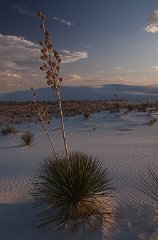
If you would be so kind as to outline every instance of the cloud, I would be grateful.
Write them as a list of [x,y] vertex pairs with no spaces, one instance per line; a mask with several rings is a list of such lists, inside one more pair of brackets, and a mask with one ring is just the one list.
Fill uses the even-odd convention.
[[62,57],[62,63],[70,63],[75,62],[82,59],[88,58],[88,52],[86,51],[80,52],[82,51],[75,51],[61,50],[62,55],[61,59]]
[[154,71],[158,71],[158,64],[156,67],[156,65],[152,67],[153,72]]
[[154,33],[158,32],[158,26],[156,26],[152,24],[147,26],[144,28],[145,31],[149,33],[150,31],[150,33]]
[[146,27],[143,29],[147,32],[154,33],[158,32],[158,10],[154,10],[150,16]]
[[81,76],[74,74],[70,74],[72,75],[68,75],[74,80],[81,80],[83,78]]
[[56,17],[53,17],[54,20],[60,23],[64,24],[68,26],[73,26],[75,24],[72,22],[64,19],[60,19]]
[[[0,55],[3,56],[0,62],[0,91],[4,92],[17,90],[24,89],[29,89],[31,86],[37,88],[42,87],[46,87],[45,76],[39,69],[42,63],[40,59],[41,51],[40,53],[41,47],[33,42],[25,39],[25,38],[17,36],[5,35],[0,34]],[[82,52],[74,51],[72,52],[68,50],[63,50],[61,58],[63,59],[63,63],[69,63],[89,57],[87,52]],[[69,74],[67,80],[71,82],[80,81],[81,77],[76,74]]]
[[[12,4],[13,3],[6,1],[8,0],[0,0],[0,2],[4,2],[3,3],[8,5],[11,8],[18,13],[22,14],[29,17],[35,17],[36,15],[36,10],[27,6],[22,5],[18,5]],[[52,18],[48,16],[47,19],[50,21],[54,21],[54,20],[65,25],[69,26],[73,26],[74,24],[74,23],[68,20],[66,20],[62,18],[62,19],[55,17]]]
[[30,17],[31,16],[35,16],[36,11],[33,9],[29,7],[21,5],[17,5],[13,4],[10,2],[6,0],[2,0],[1,2],[9,6],[15,11],[19,13]]
[[80,76],[81,75],[74,74],[69,75],[64,77],[65,82],[64,85],[70,86],[88,86],[96,88],[96,87],[100,87],[106,84],[132,84],[132,82],[130,78],[129,77],[115,76],[110,76],[107,74],[102,74],[84,75],[84,74]]
[[61,19],[60,22],[68,26],[70,26],[75,25],[70,21],[66,21],[65,19]]
[[66,85],[71,86],[69,85],[74,86],[79,85],[83,85],[84,79],[84,77],[76,74],[69,74],[71,75],[66,75],[62,78],[64,78],[64,85]]
[[19,13],[30,17],[31,16],[35,16],[36,14],[34,10],[30,8],[23,6],[19,6],[11,4],[10,5],[13,9],[14,10]]
[[0,70],[7,70],[5,69],[13,70],[18,71],[16,70],[28,69],[32,63],[39,62],[40,56],[40,47],[36,44],[35,43],[25,39],[26,38],[21,37],[8,35],[4,35],[0,34],[0,53],[2,57],[3,55],[3,59],[0,63]]
[[7,77],[12,78],[21,79],[22,78],[21,75],[14,73],[6,71],[2,72],[4,71],[0,72],[0,79],[3,77]]
[[[3,58],[0,62],[0,91],[4,91],[4,92],[17,90],[24,89],[29,89],[32,85],[35,86],[42,84],[42,73],[39,69],[40,65],[40,47],[36,44],[35,43],[25,39],[25,38],[17,36],[5,35],[0,34],[0,55],[4,57]],[[37,76],[32,76],[32,74],[37,74]],[[44,87],[44,82],[43,85]]]
[[117,70],[121,70],[125,67],[121,66],[116,66],[115,69]]
[[[64,24],[68,26],[72,26],[75,24],[72,22],[64,19],[60,19],[56,17],[53,17],[53,21],[54,20],[60,23]],[[50,20],[52,19],[50,18],[49,18]]]
[[129,69],[126,71],[131,72],[135,72],[135,70],[133,69]]

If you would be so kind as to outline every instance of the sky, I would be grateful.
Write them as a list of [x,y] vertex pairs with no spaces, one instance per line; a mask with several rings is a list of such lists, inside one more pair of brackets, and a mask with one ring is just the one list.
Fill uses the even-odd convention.
[[148,85],[158,85],[158,0],[55,0],[0,0],[0,93],[29,89],[32,87],[36,88],[47,87],[44,73],[39,70],[42,63],[40,59],[41,52],[40,51],[39,41],[44,38],[39,27],[41,23],[40,18],[35,14],[38,10],[42,11],[46,16],[46,20],[47,30],[51,32],[53,46],[59,53],[62,59],[60,66],[60,76],[63,77],[63,85],[68,86],[87,86],[97,88],[107,84]]

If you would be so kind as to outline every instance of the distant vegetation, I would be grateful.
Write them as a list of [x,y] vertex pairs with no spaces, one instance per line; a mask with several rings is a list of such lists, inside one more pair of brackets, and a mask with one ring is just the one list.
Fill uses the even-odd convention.
[[[90,113],[104,111],[117,112],[121,110],[121,109],[125,109],[129,111],[135,110],[144,112],[151,111],[151,109],[158,110],[158,101],[154,102],[137,102],[119,101],[116,102],[112,101],[108,101],[104,100],[106,101],[62,101],[62,103],[63,115],[66,117],[75,115],[82,114],[82,113],[86,115]],[[35,106],[34,108],[35,103],[33,102],[15,102],[9,103],[5,102],[1,102],[0,105],[0,124],[5,123],[11,124],[16,123],[20,123],[24,121],[28,121],[27,122],[31,121],[36,118],[36,114],[34,110]],[[52,114],[54,116],[58,116],[59,109],[58,104],[57,102],[52,102],[42,101],[44,102],[39,102],[42,108],[47,108],[47,119],[52,118]]]

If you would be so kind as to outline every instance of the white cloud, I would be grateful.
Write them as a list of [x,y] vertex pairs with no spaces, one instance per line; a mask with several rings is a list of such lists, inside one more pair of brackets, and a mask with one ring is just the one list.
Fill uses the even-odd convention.
[[[42,63],[40,59],[41,51],[40,53],[41,47],[37,45],[37,44],[22,37],[17,36],[5,35],[0,34],[0,56],[2,56],[0,63],[0,92],[5,91],[4,92],[17,90],[24,89],[29,89],[31,86],[36,88],[41,87],[46,87],[46,82],[44,78],[44,75],[39,69]],[[72,52],[68,50],[63,50],[61,58],[63,59],[63,63],[69,63],[74,62],[78,60],[83,59],[88,57],[88,52],[82,52],[74,51]],[[69,78],[70,78],[70,82],[74,81],[79,81],[81,80],[80,76],[76,74],[72,74]]]
[[6,0],[3,0],[2,2],[7,5],[15,11],[21,14],[25,15],[29,17],[31,16],[35,16],[36,12],[35,10],[27,6],[19,5],[12,4],[12,3]]
[[19,79],[21,79],[22,78],[20,74],[10,72],[6,71],[3,72],[2,70],[0,73],[0,79],[4,77],[14,78]]
[[152,67],[153,72],[154,71],[158,71],[158,65],[156,65]]
[[75,84],[79,85],[82,85],[84,80],[85,79],[81,76],[76,74],[72,74],[64,76],[64,85],[77,85]]
[[151,24],[147,26],[144,28],[145,31],[149,33],[150,31],[150,33],[154,33],[158,32],[158,26]]
[[158,32],[158,10],[154,10],[150,16],[146,27],[143,29],[147,32],[154,33]]
[[35,16],[36,14],[36,13],[33,9],[23,6],[19,6],[11,4],[10,5],[15,11],[19,13],[30,17],[31,16]]
[[31,65],[28,63],[33,62],[39,60],[40,54],[40,47],[36,44],[32,42],[27,40],[22,37],[15,36],[5,35],[0,34],[0,53],[2,57],[3,55],[3,61],[0,62],[0,64],[1,68],[4,63],[6,67],[6,64],[7,63],[8,64],[7,66],[15,68],[21,65],[21,63],[25,61],[26,66],[27,65]]
[[[68,26],[73,26],[74,24],[74,23],[68,20],[62,19],[56,18],[58,17],[53,17],[54,20],[60,23],[64,24]],[[50,18],[50,20],[51,20],[51,19]]]
[[[3,0],[3,3],[8,4],[6,5],[11,6],[9,7],[13,9],[12,10],[17,12],[18,13],[22,14],[28,17],[35,17],[36,15],[36,10],[27,6],[22,5],[12,4],[13,3],[6,1],[8,0]],[[60,23],[64,24],[68,26],[73,26],[74,24],[74,23],[68,20],[62,19],[56,18],[58,17],[53,17],[53,21],[54,20]],[[52,21],[52,18],[51,17],[47,17],[48,20]]]
[[116,66],[115,69],[117,70],[121,70],[125,67],[121,66]]
[[69,75],[71,79],[76,80],[81,80],[83,78],[81,76],[74,74],[70,74],[72,75]]
[[[0,91],[6,91],[4,92],[24,89],[28,89],[33,85],[34,87],[41,84],[42,82],[42,76],[43,78],[41,71],[39,70],[40,64],[40,47],[36,44],[33,42],[29,41],[22,37],[15,36],[5,35],[0,34],[0,55],[3,56],[1,61],[0,62]],[[34,77],[29,74],[38,74],[38,76]],[[43,80],[43,84],[44,86],[44,82]]]
[[61,19],[60,22],[68,26],[70,26],[75,25],[70,21],[68,21],[64,19]]
[[88,52],[86,51],[81,52],[79,51],[75,51],[61,50],[62,54],[62,63],[70,63],[75,62],[82,59],[88,58]]
[[135,70],[133,69],[129,69],[126,71],[131,72],[135,72]]

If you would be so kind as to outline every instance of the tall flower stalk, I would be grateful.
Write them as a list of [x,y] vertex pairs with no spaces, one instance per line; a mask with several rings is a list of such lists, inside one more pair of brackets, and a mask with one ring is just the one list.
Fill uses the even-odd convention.
[[36,97],[36,93],[32,87],[31,90],[33,95],[35,107],[35,113],[37,114],[39,122],[41,123],[41,125],[45,132],[49,140],[51,145],[56,159],[57,159],[58,156],[56,150],[55,151],[55,146],[49,132],[48,127],[47,119],[46,117],[47,113],[46,109],[41,106],[37,101]]
[[63,78],[59,77],[59,65],[61,61],[61,59],[57,51],[53,49],[50,32],[49,33],[46,29],[45,22],[46,17],[45,16],[42,12],[38,11],[37,14],[40,18],[41,17],[42,22],[40,26],[41,29],[44,35],[44,40],[39,42],[42,48],[41,53],[42,53],[41,58],[43,64],[40,68],[40,70],[46,73],[47,85],[51,87],[54,91],[55,90],[58,101],[60,118],[61,122],[61,126],[63,139],[65,152],[66,157],[69,162],[69,156],[67,143],[65,130],[63,114],[62,107],[60,92],[60,90],[62,79]]

